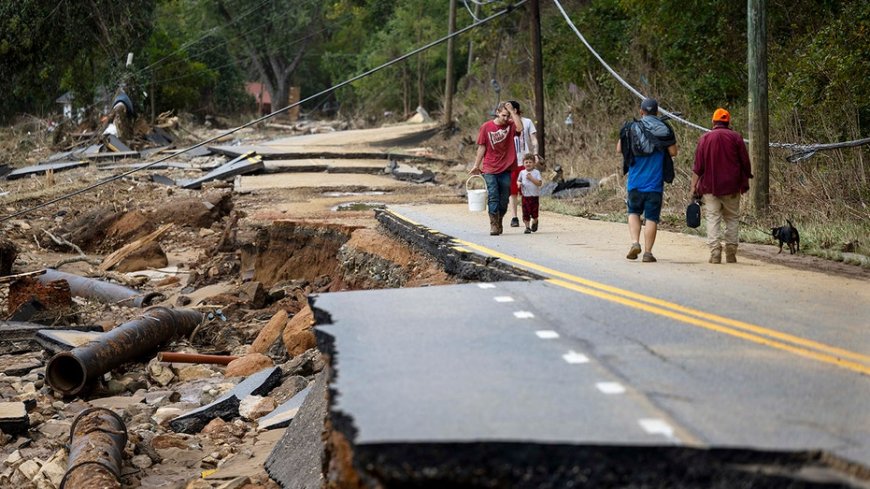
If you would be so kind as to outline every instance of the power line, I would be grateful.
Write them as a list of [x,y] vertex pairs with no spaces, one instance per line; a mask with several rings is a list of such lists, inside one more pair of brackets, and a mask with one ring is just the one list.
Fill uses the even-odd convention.
[[46,202],[0,218],[1,223],[81,194],[163,162],[169,159],[188,152],[274,117],[304,103],[330,93],[336,90],[375,73],[438,45],[453,37],[458,36],[481,25],[511,12],[516,8],[524,4],[527,0],[521,0],[516,3],[477,22],[469,25],[441,38],[384,63],[363,73],[342,82],[299,101],[230,130],[200,142],[172,155],[168,155],[155,161],[108,178],[78,190],[50,200]]
[[[769,147],[792,149],[794,154],[787,159],[792,162],[799,161],[811,157],[816,151],[858,146],[865,144],[870,144],[870,138],[827,144],[817,144],[779,143],[773,142],[769,143]],[[643,100],[646,96],[637,90],[622,78],[616,71],[612,69],[587,41],[574,24],[558,0],[553,0],[555,4],[570,27],[593,55],[612,76],[621,84],[636,96]],[[708,133],[711,129],[699,125],[682,118],[660,107],[659,111],[671,118],[691,127]],[[748,143],[748,139],[743,140]]]
[[264,0],[245,12],[235,19],[225,24],[215,26],[203,32],[201,36],[193,40],[187,42],[171,53],[145,67],[135,72],[136,75],[140,75],[169,58],[180,53],[189,47],[203,40],[216,32],[220,29],[232,25],[258,10],[271,0]]

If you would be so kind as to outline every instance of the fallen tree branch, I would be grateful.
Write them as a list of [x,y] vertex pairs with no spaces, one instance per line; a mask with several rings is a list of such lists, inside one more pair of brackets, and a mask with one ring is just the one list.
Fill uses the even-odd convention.
[[78,262],[85,262],[93,266],[98,266],[103,262],[96,258],[92,258],[82,255],[83,256],[70,257],[59,260],[52,268],[57,269],[65,265]]
[[31,277],[44,274],[46,270],[42,269],[44,270],[39,270],[35,271],[19,273],[20,274],[11,275],[0,277],[0,283],[13,282],[21,278]]
[[84,256],[85,254],[80,247],[72,243],[65,239],[57,237],[47,230],[43,229],[42,231],[50,237],[52,241],[59,245],[63,246],[67,246],[75,250],[80,256]]
[[101,269],[92,269],[88,274],[89,277],[97,277],[110,279],[130,287],[138,287],[148,281],[148,277],[132,277],[116,272],[100,270]]

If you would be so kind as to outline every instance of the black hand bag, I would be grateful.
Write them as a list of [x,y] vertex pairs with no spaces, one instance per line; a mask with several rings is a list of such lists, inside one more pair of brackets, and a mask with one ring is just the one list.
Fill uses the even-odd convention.
[[701,208],[700,204],[698,200],[694,200],[686,207],[686,225],[690,228],[696,228],[700,226],[701,222]]

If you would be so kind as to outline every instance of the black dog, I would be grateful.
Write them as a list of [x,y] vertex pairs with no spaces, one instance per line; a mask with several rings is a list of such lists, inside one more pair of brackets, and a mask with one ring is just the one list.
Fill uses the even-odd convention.
[[788,219],[786,219],[787,225],[779,227],[771,228],[771,233],[773,237],[779,241],[779,253],[783,252],[782,251],[783,244],[787,244],[791,254],[794,254],[800,250],[800,238],[798,230],[794,226]]

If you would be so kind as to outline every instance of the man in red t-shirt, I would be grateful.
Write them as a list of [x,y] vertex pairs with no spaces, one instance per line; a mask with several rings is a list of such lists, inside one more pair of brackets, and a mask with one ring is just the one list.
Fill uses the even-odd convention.
[[488,208],[490,223],[490,235],[498,235],[503,233],[503,217],[507,212],[510,193],[511,173],[516,161],[516,153],[514,143],[514,137],[522,133],[522,120],[513,105],[509,103],[500,103],[497,108],[495,118],[484,123],[480,128],[477,143],[478,147],[474,165],[469,172],[473,175],[482,174],[487,186],[488,200]]
[[[752,176],[748,152],[742,136],[737,132],[729,128],[731,114],[723,108],[718,108],[712,117],[713,129],[701,137],[696,149],[691,188],[694,195],[703,195],[707,224],[707,232],[708,242],[711,252],[709,263],[721,263],[722,243],[724,237],[726,259],[726,263],[735,263],[738,244],[738,219],[741,194],[749,190],[749,180]],[[724,236],[721,228],[724,220]]]

